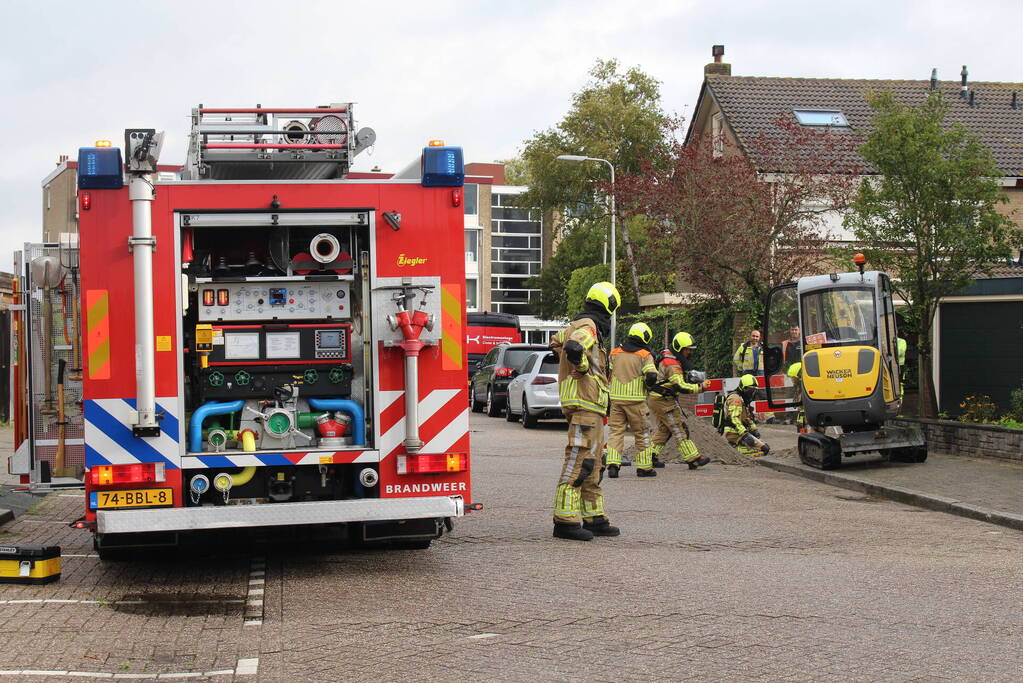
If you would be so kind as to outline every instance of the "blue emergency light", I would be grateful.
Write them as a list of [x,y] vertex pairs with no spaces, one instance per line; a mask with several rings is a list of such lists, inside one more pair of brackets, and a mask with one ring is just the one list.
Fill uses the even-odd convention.
[[123,179],[121,149],[114,147],[87,147],[79,149],[77,174],[79,189],[119,189],[123,187]]
[[464,185],[464,169],[463,152],[461,147],[436,146],[432,145],[423,149],[422,164],[422,187],[460,187]]

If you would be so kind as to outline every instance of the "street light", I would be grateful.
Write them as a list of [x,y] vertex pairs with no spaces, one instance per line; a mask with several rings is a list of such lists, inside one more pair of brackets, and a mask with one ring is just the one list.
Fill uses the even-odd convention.
[[[606,164],[610,170],[611,177],[610,210],[611,217],[610,238],[611,260],[611,282],[616,288],[616,214],[615,191],[615,168],[609,160],[579,155],[562,154],[557,157],[557,161],[580,162],[592,161]],[[615,348],[616,330],[616,310],[611,317],[611,349]]]

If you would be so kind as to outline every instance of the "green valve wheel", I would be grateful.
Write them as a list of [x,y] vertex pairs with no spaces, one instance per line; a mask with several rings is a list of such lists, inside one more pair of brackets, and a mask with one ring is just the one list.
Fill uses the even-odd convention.
[[339,367],[335,367],[330,370],[328,377],[330,382],[334,384],[338,384],[342,383],[345,379],[346,373],[343,369]]
[[314,384],[319,380],[319,375],[316,369],[311,368],[304,371],[303,376],[304,382],[307,384]]
[[234,374],[234,379],[238,386],[248,386],[251,382],[252,377],[250,373],[244,370],[240,370]]
[[270,415],[266,420],[266,428],[272,433],[278,435],[282,435],[288,432],[291,427],[291,419],[286,413],[278,412]]
[[215,387],[219,387],[223,386],[225,382],[225,378],[223,374],[219,371],[214,371],[209,374],[207,378],[210,385]]

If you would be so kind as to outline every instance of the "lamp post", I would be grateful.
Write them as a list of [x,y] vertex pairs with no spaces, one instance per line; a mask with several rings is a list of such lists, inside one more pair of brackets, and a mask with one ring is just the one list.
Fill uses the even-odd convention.
[[[615,191],[615,170],[613,165],[609,160],[579,155],[572,155],[564,154],[557,157],[557,161],[578,162],[594,161],[606,164],[610,170],[611,180],[610,207],[610,219],[611,279],[612,285],[616,287],[616,214]],[[616,309],[611,316],[611,336],[610,340],[611,348],[615,348],[616,332]]]

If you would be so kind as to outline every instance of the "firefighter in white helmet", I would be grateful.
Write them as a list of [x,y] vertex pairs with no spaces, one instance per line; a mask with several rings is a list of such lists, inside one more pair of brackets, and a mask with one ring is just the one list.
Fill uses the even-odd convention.
[[609,478],[617,478],[622,461],[626,430],[631,429],[634,438],[636,455],[635,462],[638,476],[649,476],[645,472],[652,472],[652,451],[649,444],[648,411],[646,403],[647,391],[646,386],[655,382],[657,371],[652,354],[648,346],[653,334],[647,323],[637,322],[630,328],[626,339],[621,346],[612,350],[610,357],[610,408],[609,421],[610,433],[607,451],[607,469]]
[[710,459],[700,455],[695,443],[690,439],[689,430],[676,397],[678,393],[696,393],[710,386],[709,380],[697,384],[686,381],[680,356],[686,360],[691,354],[696,345],[691,335],[685,332],[679,332],[672,338],[671,349],[664,349],[659,355],[656,381],[650,387],[650,393],[647,403],[656,422],[657,429],[652,439],[653,459],[657,458],[670,437],[674,436],[681,461],[692,470],[710,463]]
[[550,345],[559,355],[559,390],[562,409],[568,421],[568,439],[561,473],[556,489],[554,509],[554,537],[588,542],[595,536],[618,536],[619,529],[610,525],[605,513],[603,496],[600,484],[605,467],[602,461],[604,440],[603,420],[609,405],[608,378],[608,356],[601,342],[610,334],[611,315],[621,303],[619,292],[610,282],[598,282],[589,289],[583,309],[567,327],[553,337]]

